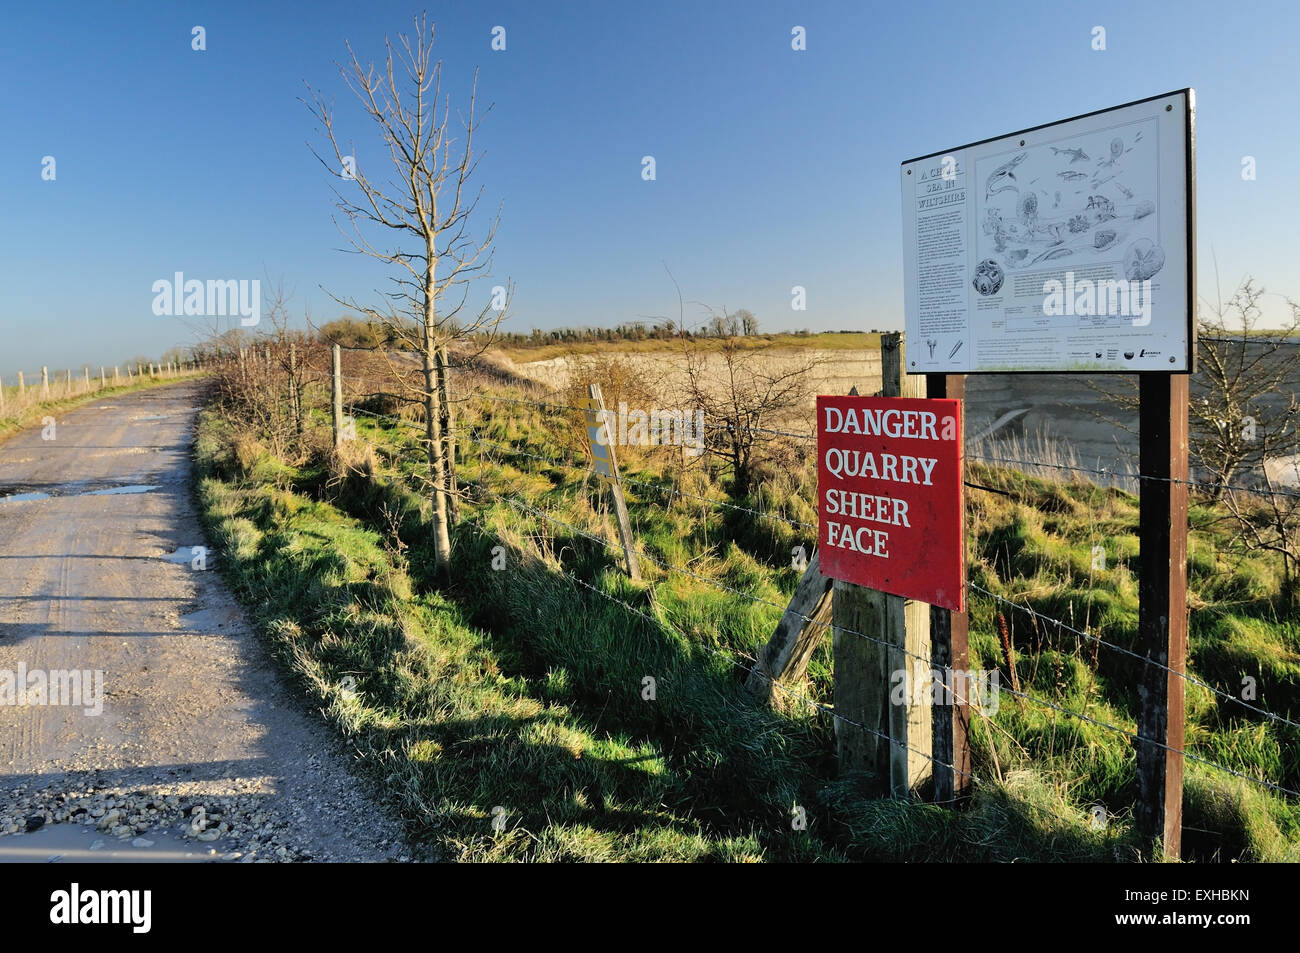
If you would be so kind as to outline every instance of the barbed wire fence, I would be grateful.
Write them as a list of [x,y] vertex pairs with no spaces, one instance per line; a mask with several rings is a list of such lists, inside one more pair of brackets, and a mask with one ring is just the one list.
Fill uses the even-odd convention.
[[177,379],[200,370],[193,361],[169,361],[161,363],[143,363],[119,365],[80,365],[75,371],[71,368],[56,369],[52,374],[48,366],[43,366],[38,370],[22,370],[0,375],[0,419],[15,418],[44,403],[79,397],[139,383],[144,380],[157,381]]
[[[483,412],[476,423],[460,418],[452,432],[459,457],[466,461],[478,454],[479,479],[460,483],[452,495],[472,507],[496,502],[509,507],[522,518],[565,531],[615,553],[626,548],[615,534],[599,535],[509,490],[488,483],[488,464],[498,471],[524,460],[567,475],[566,488],[588,487],[598,480],[590,462],[571,454],[541,453],[488,436],[494,412]],[[342,402],[347,419],[366,418],[398,434],[394,460],[412,465],[406,475],[430,491],[433,482],[419,470],[426,462],[421,407],[404,397],[402,384],[390,377],[362,374],[341,375]],[[1287,713],[1275,712],[1186,672],[1135,652],[1093,630],[1092,626],[1054,618],[1024,601],[1005,597],[968,578],[967,591],[972,598],[1029,619],[1034,626],[1048,627],[1140,666],[1153,667],[1208,692],[1212,698],[1260,722],[1300,732],[1300,724]],[[747,677],[765,677],[775,689],[807,711],[845,728],[868,733],[896,747],[900,741],[835,711],[834,707],[767,674],[754,656],[691,639],[665,613],[664,607],[651,597],[651,613],[556,564],[550,568],[576,591],[590,592],[617,606],[643,624],[661,627],[722,660]],[[1284,798],[1300,798],[1300,792],[1247,766],[1226,764],[1138,731],[1020,688],[1000,686],[998,690],[1042,712],[1118,735],[1133,744],[1150,744],[1212,771]],[[620,480],[647,503],[652,498],[670,507],[676,500],[780,524],[816,540],[817,525],[788,515],[691,492],[674,480],[656,482],[621,475]],[[730,597],[786,614],[791,608],[755,592],[732,585],[634,545],[635,556],[666,579],[680,578],[727,593]],[[582,409],[552,400],[536,400],[479,391],[454,392],[453,399],[460,405],[506,406],[548,417],[581,420]],[[992,467],[1050,470],[1077,476],[1114,477],[1112,470],[971,452],[966,460]],[[873,635],[840,627],[841,635],[878,644],[942,675],[945,686],[961,685],[961,669],[902,649]],[[933,765],[968,778],[974,787],[988,789],[998,781],[903,743],[907,750]],[[815,444],[816,434],[756,426],[757,437]],[[1181,481],[1193,489],[1256,493],[1256,487],[1189,480]],[[956,703],[968,705],[973,716],[991,724],[993,715],[985,711],[987,699],[959,696]],[[333,377],[317,368],[303,378],[328,393]],[[797,611],[803,624],[834,631],[834,624]],[[498,539],[472,515],[466,521],[473,531]],[[394,404],[411,406],[413,417],[391,412]],[[1081,813],[1061,818],[1071,823],[1091,822]],[[1154,478],[1131,474],[1138,481]],[[1015,659],[1005,659],[1014,671]]]

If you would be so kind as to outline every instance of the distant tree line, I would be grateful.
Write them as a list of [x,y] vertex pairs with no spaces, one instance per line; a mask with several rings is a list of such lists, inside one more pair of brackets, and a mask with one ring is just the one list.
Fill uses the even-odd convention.
[[758,319],[748,310],[741,309],[734,312],[714,315],[704,326],[694,330],[680,326],[678,322],[668,319],[652,323],[645,321],[627,321],[612,327],[563,327],[543,330],[535,328],[528,332],[498,332],[495,339],[504,346],[525,348],[557,344],[618,343],[657,340],[736,337],[759,335]]
[[[612,327],[562,327],[550,329],[533,328],[530,332],[497,331],[490,336],[493,343],[512,348],[540,347],[557,344],[619,343],[655,340],[725,338],[760,336],[758,320],[749,310],[741,309],[734,312],[714,314],[697,329],[681,328],[677,322],[666,319],[658,322],[628,321]],[[396,343],[394,335],[364,321],[348,317],[342,317],[322,325],[318,331],[319,338],[329,344],[337,343],[345,347],[372,348],[392,347]],[[805,328],[782,333],[802,337],[810,336],[813,332]],[[861,332],[853,329],[843,329],[835,333],[848,334]]]

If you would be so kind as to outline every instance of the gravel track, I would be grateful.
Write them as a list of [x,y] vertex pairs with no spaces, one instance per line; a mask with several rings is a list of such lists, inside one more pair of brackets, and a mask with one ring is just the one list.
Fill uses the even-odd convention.
[[[220,554],[209,554],[207,572],[194,569],[191,547],[205,545],[191,495],[190,446],[203,385],[189,382],[108,398],[60,416],[52,441],[33,428],[0,445],[0,860],[59,860],[76,824],[93,851],[140,853],[140,859],[220,858],[234,862],[411,860],[398,824],[387,813],[364,781],[350,773],[343,744],[282,683],[265,649],[213,568]],[[102,672],[102,713],[94,714],[93,674],[78,704],[25,704],[4,697],[4,678],[15,679],[21,670]]]

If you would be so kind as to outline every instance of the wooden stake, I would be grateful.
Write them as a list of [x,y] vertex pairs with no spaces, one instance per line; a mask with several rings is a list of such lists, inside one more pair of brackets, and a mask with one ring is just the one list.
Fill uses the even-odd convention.
[[[343,420],[342,395],[341,352],[340,346],[336,343],[332,347],[332,424],[334,445],[337,449],[342,444]],[[242,373],[243,353],[241,348],[240,355],[241,374]]]
[[300,405],[300,397],[297,374],[296,341],[290,341],[289,350],[289,372],[288,377],[290,410],[294,420],[296,434],[301,438],[303,431],[303,424]]
[[587,415],[588,432],[597,471],[610,487],[629,576],[634,581],[640,581],[639,563],[635,550],[635,542],[622,488],[614,450],[611,441],[600,385],[592,383],[589,387],[589,400],[584,408]]
[[801,682],[813,653],[820,644],[832,614],[832,580],[821,573],[819,567],[819,553],[815,550],[769,643],[760,651],[745,686],[758,699],[768,704],[782,702],[774,683],[785,685]]
[[[949,691],[944,693],[945,704],[934,705],[933,715],[934,801],[938,803],[954,806],[969,796],[971,777],[969,735],[970,715],[969,699],[965,697],[969,682],[964,680],[956,697]],[[953,688],[949,670],[969,671],[968,614],[933,606],[931,610],[931,634],[933,667],[945,673],[945,686]],[[965,399],[965,375],[928,374],[926,378],[928,395],[936,398]],[[941,768],[940,763],[953,766]]]
[[[1140,553],[1138,654],[1180,673],[1185,670],[1188,620],[1187,609],[1187,539],[1188,507],[1186,481],[1189,473],[1189,375],[1151,372],[1139,374],[1140,424],[1140,467],[1141,481],[1139,525]],[[1138,800],[1135,811],[1139,832],[1150,842],[1158,844],[1167,859],[1179,859],[1181,847],[1184,726],[1184,679],[1155,665],[1144,665],[1139,684],[1138,736],[1151,740],[1137,742]]]

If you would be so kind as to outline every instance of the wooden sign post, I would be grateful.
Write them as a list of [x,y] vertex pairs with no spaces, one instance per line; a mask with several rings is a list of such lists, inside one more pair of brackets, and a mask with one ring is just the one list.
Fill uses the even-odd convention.
[[600,386],[592,383],[589,387],[589,398],[580,405],[584,409],[590,447],[596,472],[610,487],[622,545],[625,554],[627,570],[630,578],[636,581],[640,580],[639,564],[634,547],[634,539],[623,493],[613,446],[610,442],[606,411]]
[[1140,514],[1139,641],[1136,651],[1150,661],[1143,669],[1139,686],[1138,736],[1144,740],[1137,741],[1138,801],[1134,812],[1140,834],[1159,844],[1166,858],[1178,859],[1181,848],[1185,680],[1174,673],[1185,671],[1188,623],[1187,586],[1189,439],[1189,383],[1187,375],[1146,373],[1139,375],[1140,419]]
[[[962,503],[960,408],[943,401],[818,398],[819,550],[822,572],[835,578],[833,603],[835,711],[846,721],[836,727],[841,770],[863,769],[887,780],[890,793],[901,797],[921,786],[936,767],[930,756],[934,715],[930,710],[935,667],[931,647],[931,606],[922,598],[959,610],[964,607],[964,527]],[[911,394],[924,398],[925,377],[903,377],[902,335],[891,333],[882,337],[883,398],[901,398],[905,381]]]
[[[936,803],[952,805],[969,797],[971,775],[969,739],[970,707],[966,692],[955,694],[950,691],[932,708],[932,755],[935,760],[933,798]],[[968,613],[932,605],[930,624],[932,665],[950,677],[952,671],[968,671],[970,667],[968,637]],[[960,400],[965,403],[965,375],[930,374],[925,376],[928,396]],[[964,526],[965,512],[963,496],[962,520]],[[960,419],[964,427],[965,412]]]

